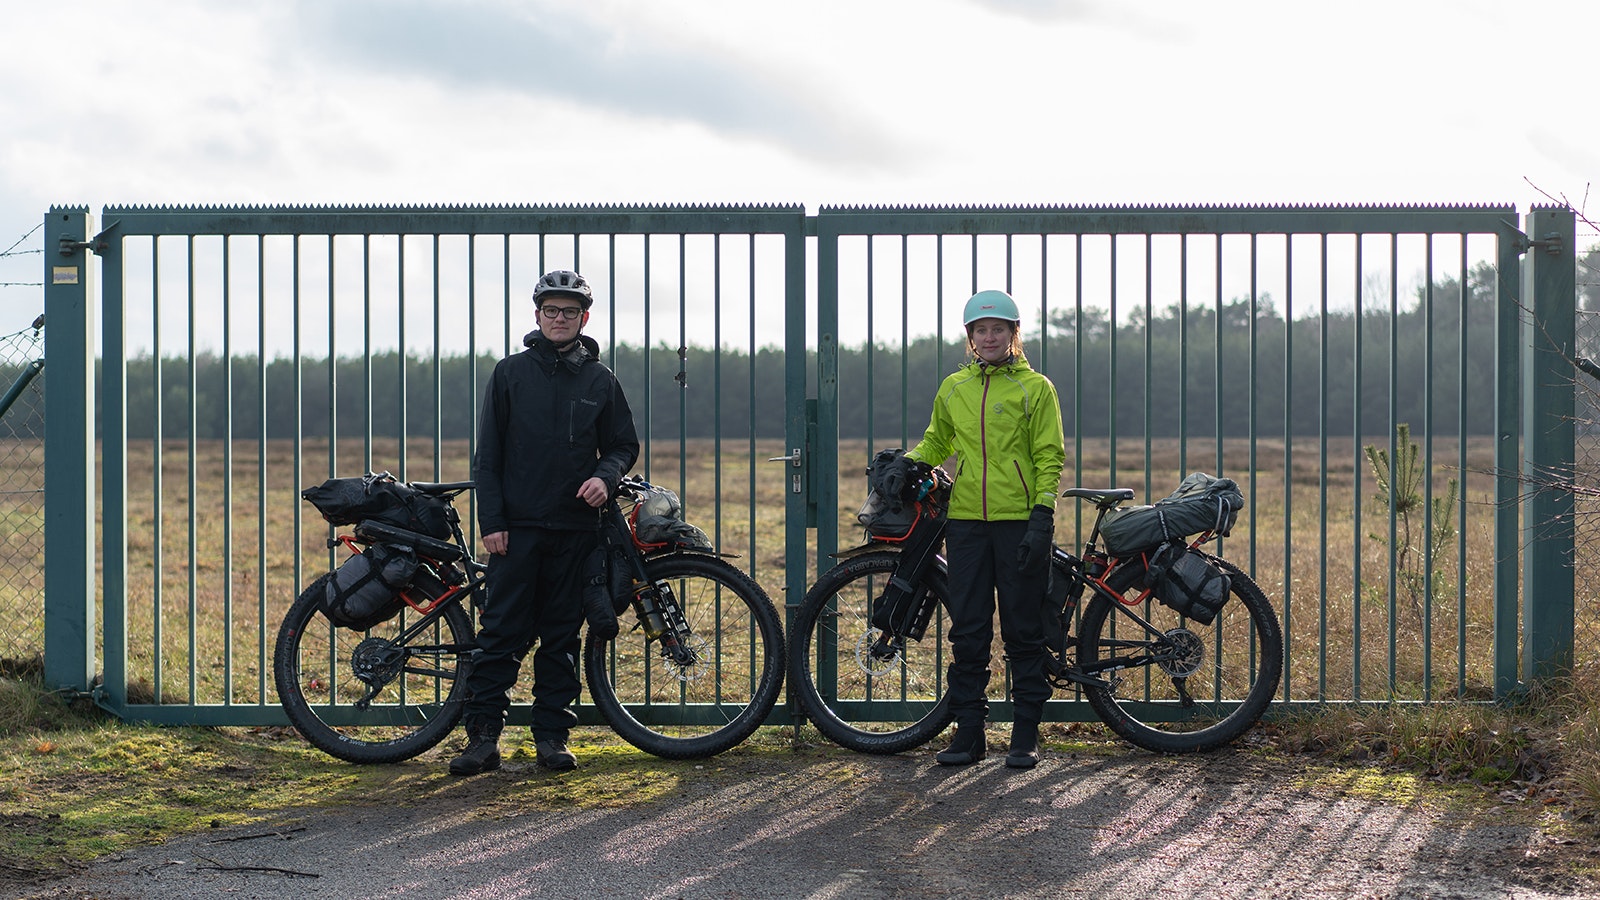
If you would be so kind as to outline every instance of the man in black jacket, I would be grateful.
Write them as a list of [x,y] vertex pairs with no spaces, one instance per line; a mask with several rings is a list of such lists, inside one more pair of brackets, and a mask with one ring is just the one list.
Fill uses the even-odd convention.
[[498,362],[485,392],[474,468],[482,542],[489,553],[486,602],[480,616],[479,655],[467,682],[469,697],[465,712],[468,747],[450,763],[451,774],[473,775],[500,767],[498,739],[521,662],[535,643],[532,727],[538,764],[557,771],[574,768],[577,762],[566,746],[568,731],[577,720],[570,707],[579,695],[580,628],[585,620],[582,601],[584,568],[598,542],[599,512],[638,457],[639,445],[630,407],[613,373],[598,358],[598,343],[582,334],[594,298],[587,282],[575,272],[560,270],[545,274],[532,292],[540,328],[524,337],[525,350]]

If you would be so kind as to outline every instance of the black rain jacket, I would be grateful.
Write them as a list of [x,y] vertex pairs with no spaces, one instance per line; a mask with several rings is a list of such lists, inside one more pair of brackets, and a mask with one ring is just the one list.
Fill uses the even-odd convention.
[[576,496],[579,486],[592,475],[603,478],[611,495],[637,459],[640,447],[629,403],[612,371],[598,359],[599,344],[584,334],[563,353],[536,330],[523,338],[527,350],[499,361],[485,390],[474,467],[480,529],[485,535],[523,526],[573,530],[598,530],[600,512]]

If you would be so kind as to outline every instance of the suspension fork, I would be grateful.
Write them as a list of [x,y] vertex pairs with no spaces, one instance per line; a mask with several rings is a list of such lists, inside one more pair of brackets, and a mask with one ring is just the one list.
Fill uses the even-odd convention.
[[603,517],[602,539],[622,547],[630,572],[630,603],[649,640],[657,642],[664,658],[679,666],[692,665],[698,661],[689,641],[690,630],[681,606],[669,587],[655,584],[648,575],[644,557],[632,540],[632,531],[615,500],[607,504]]

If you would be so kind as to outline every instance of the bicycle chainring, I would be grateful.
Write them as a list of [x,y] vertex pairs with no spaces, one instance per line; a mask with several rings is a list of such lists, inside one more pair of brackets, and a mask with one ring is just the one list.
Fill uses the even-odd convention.
[[1171,678],[1187,678],[1198,672],[1204,663],[1205,651],[1203,639],[1187,628],[1173,628],[1164,634],[1164,646],[1160,647],[1157,658],[1157,665]]
[[405,649],[386,639],[370,637],[360,642],[352,652],[351,661],[351,673],[369,687],[378,688],[394,680],[403,670],[407,654]]

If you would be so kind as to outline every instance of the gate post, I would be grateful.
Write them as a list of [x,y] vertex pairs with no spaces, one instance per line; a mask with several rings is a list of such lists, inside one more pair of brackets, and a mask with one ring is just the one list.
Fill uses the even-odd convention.
[[1575,475],[1574,383],[1575,329],[1575,216],[1568,208],[1536,207],[1526,216],[1525,229],[1532,245],[1524,258],[1524,293],[1529,313],[1523,324],[1523,476],[1528,486],[1524,508],[1523,631],[1523,678],[1527,683],[1568,670],[1574,661],[1574,502],[1570,481]]
[[45,622],[44,677],[47,688],[87,691],[92,684],[95,662],[94,345],[93,264],[89,254],[92,220],[87,207],[52,207],[45,218],[43,267],[47,329],[45,353],[51,394],[45,410]]

